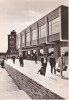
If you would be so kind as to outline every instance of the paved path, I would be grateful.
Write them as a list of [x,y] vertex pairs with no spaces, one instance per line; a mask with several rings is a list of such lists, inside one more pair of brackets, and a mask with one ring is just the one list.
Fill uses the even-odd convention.
[[30,100],[29,96],[22,90],[19,90],[19,89],[13,81],[11,77],[9,75],[5,69],[1,68],[1,65],[0,68],[0,100],[18,100],[29,99]]
[[[18,70],[22,73],[26,75],[35,81],[39,83],[45,87],[49,89],[59,95],[64,98],[69,98],[68,95],[68,89],[69,75],[68,74],[69,70],[69,66],[66,72],[65,70],[64,74],[63,72],[64,78],[61,78],[60,73],[57,72],[55,76],[55,74],[51,74],[51,70],[50,72],[51,69],[49,63],[47,65],[47,69],[46,74],[47,75],[43,76],[39,74],[37,74],[37,71],[40,69],[41,65],[41,64],[38,60],[38,62],[36,65],[34,61],[28,60],[24,60],[24,67],[20,67],[19,62],[19,61],[17,58],[14,65],[11,59],[9,59],[9,61],[8,59],[6,63],[10,65],[14,68]],[[56,68],[57,66],[59,64],[56,64]]]

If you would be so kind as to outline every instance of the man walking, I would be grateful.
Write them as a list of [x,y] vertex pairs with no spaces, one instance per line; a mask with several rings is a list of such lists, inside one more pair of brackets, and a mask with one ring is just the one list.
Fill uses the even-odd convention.
[[38,71],[37,73],[41,72],[40,73],[40,74],[45,76],[47,64],[47,57],[45,55],[44,53],[44,55],[41,59],[41,67]]
[[45,54],[44,53],[43,60],[43,64],[44,72],[44,76],[45,76],[47,64],[47,58]]
[[63,69],[65,65],[65,61],[63,53],[59,58],[58,61],[58,67],[60,67],[61,78],[62,76],[63,78]]
[[12,58],[13,60],[14,65],[15,63],[15,56],[13,56]]
[[55,68],[56,64],[56,60],[54,56],[54,54],[51,54],[50,60],[51,72],[52,74],[53,72],[53,67],[54,69],[54,74],[56,74],[56,69]]
[[19,59],[20,65],[21,66],[23,67],[23,56],[20,55]]
[[35,58],[35,63],[37,63],[37,55],[35,51],[35,56],[34,60]]

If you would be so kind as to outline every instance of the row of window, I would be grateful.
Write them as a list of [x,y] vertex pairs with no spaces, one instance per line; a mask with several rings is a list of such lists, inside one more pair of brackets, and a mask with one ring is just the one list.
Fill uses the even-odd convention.
[[15,46],[11,46],[9,47],[13,47]]
[[14,41],[10,41],[10,43],[14,43]]
[[17,52],[15,51],[9,51],[12,53]]
[[10,36],[10,38],[14,38],[14,36]]
[[[50,21],[48,25],[49,29],[49,35],[55,34],[60,32],[60,17],[55,18],[54,20]],[[47,31],[47,28],[45,23],[44,25],[40,26],[38,30],[39,32],[38,31],[39,35],[39,38],[46,37],[47,32],[46,34]],[[32,40],[36,40],[37,38],[37,29],[33,30],[32,30],[31,34],[32,32]],[[30,41],[30,32],[26,33],[26,42],[31,42]],[[22,43],[24,43],[25,41],[25,35],[23,35],[22,38]],[[19,45],[20,43],[20,38],[19,40]]]

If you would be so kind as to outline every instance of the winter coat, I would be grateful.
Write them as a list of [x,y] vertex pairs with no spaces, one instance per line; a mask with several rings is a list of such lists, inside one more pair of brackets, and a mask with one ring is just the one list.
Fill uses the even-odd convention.
[[62,63],[62,59],[61,56],[58,60],[58,67],[60,67],[60,69],[62,72],[65,65],[65,59],[63,57],[63,61]]
[[56,65],[56,61],[55,56],[53,59],[51,56],[50,60],[50,64],[51,66],[55,66]]
[[19,60],[22,64],[23,60],[23,57],[19,57]]

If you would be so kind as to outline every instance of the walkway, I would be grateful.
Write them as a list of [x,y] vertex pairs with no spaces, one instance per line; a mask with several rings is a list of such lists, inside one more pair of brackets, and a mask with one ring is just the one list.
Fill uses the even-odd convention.
[[[10,65],[14,68],[18,70],[22,73],[26,75],[35,81],[39,83],[45,87],[49,89],[54,92],[60,96],[64,98],[69,98],[68,95],[68,89],[69,75],[68,76],[69,69],[69,65],[67,71],[64,71],[63,76],[64,74],[64,78],[61,78],[60,73],[57,72],[55,76],[55,74],[51,74],[50,70],[50,66],[48,62],[47,67],[46,75],[44,76],[43,76],[39,74],[37,74],[37,71],[40,69],[41,65],[41,64],[38,60],[38,62],[36,65],[34,61],[28,60],[24,60],[24,67],[20,67],[19,62],[19,61],[17,58],[15,64],[13,64],[13,62],[10,58],[9,61],[8,59],[6,63]],[[56,66],[57,68],[57,63]]]
[[0,68],[0,100],[21,100],[25,99],[24,100],[26,99],[30,100],[29,96],[22,90],[19,90],[19,89],[13,81],[11,77],[9,75],[5,69],[1,68],[1,65]]

